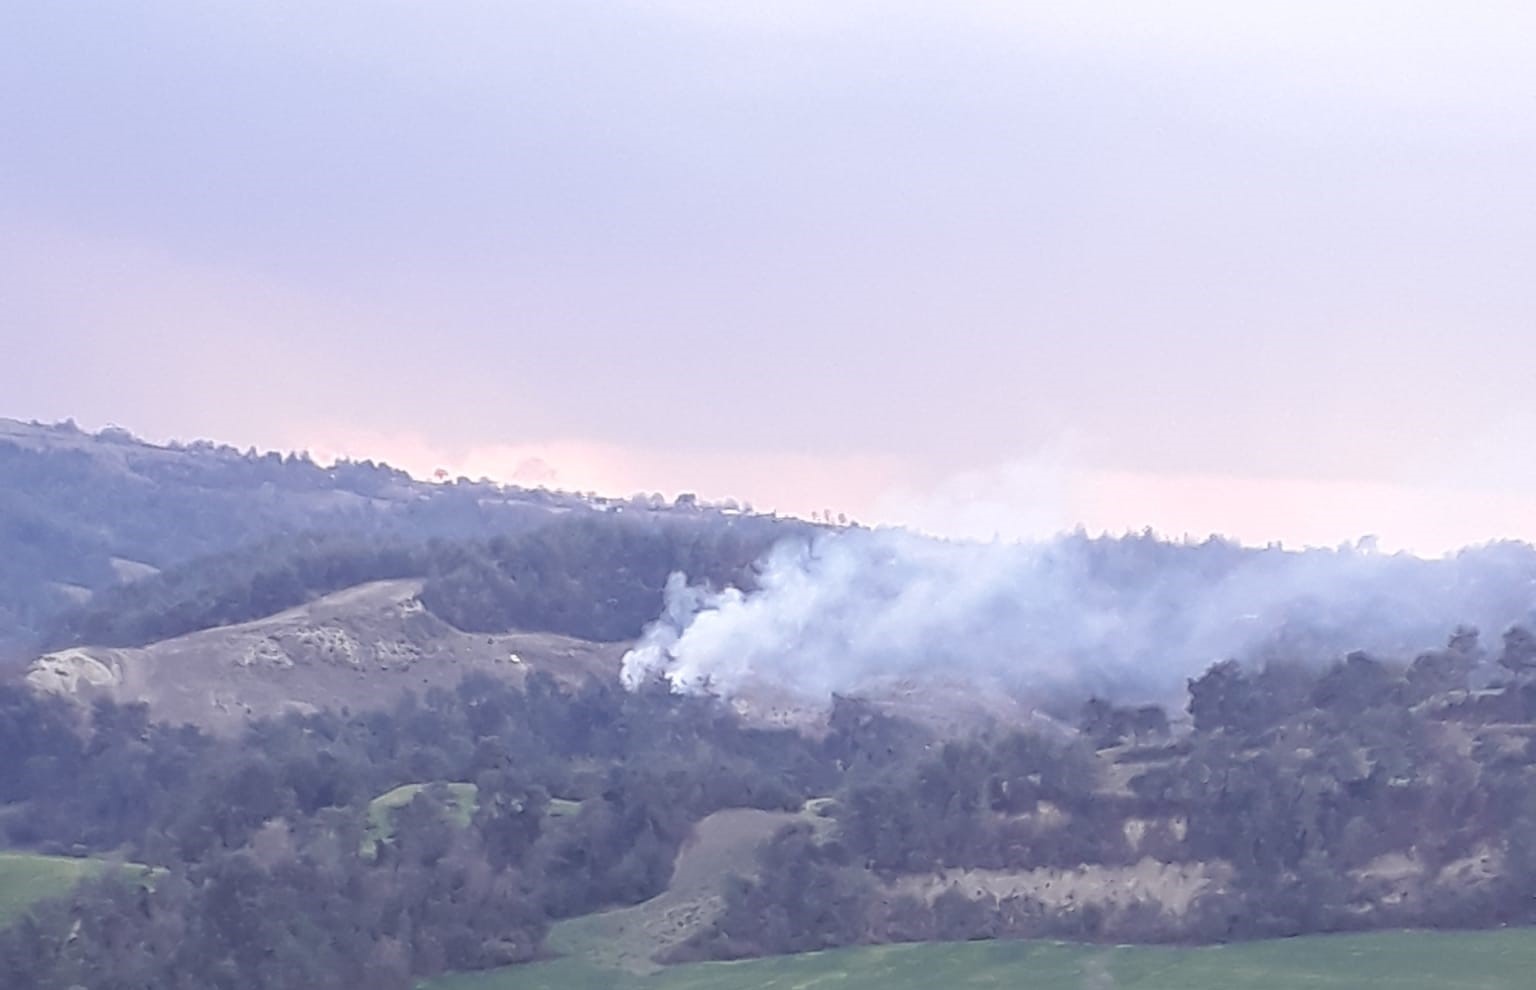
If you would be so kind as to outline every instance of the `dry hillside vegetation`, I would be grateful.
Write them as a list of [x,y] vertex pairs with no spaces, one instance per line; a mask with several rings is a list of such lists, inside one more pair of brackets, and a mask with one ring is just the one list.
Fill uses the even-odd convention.
[[332,708],[360,710],[387,706],[408,691],[454,687],[466,674],[480,670],[519,683],[530,670],[544,670],[565,681],[614,676],[622,647],[543,633],[469,634],[460,631],[425,611],[418,602],[419,580],[375,582],[343,591],[264,619],[197,632],[139,648],[73,648],[44,655],[33,662],[26,680],[37,689],[87,700],[103,696],[120,703],[144,701],[156,719],[236,732],[251,718]]

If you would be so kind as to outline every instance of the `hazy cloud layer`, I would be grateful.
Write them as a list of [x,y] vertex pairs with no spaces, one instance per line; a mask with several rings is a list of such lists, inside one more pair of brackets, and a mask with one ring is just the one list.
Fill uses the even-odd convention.
[[[1069,437],[1085,471],[1422,485],[1449,474],[1496,492],[1528,484],[1536,310],[1526,274],[1536,268],[1536,63],[1527,56],[1534,15],[1519,5],[1116,3],[440,3],[373,2],[225,4],[170,0],[76,6],[20,0],[0,15],[0,289],[7,360],[0,365],[1,414],[118,422],[146,433],[304,446],[344,427],[423,438],[437,448],[552,445],[674,451],[682,473],[724,454],[895,461],[894,482],[919,488],[968,469],[1031,457]],[[806,478],[804,504],[846,502],[828,470]]]

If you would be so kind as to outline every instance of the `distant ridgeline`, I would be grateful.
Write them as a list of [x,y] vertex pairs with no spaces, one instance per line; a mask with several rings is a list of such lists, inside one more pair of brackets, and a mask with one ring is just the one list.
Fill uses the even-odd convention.
[[[632,553],[634,566],[663,574],[619,575],[603,591],[600,615],[573,603],[550,611],[546,627],[595,638],[631,636],[658,611],[667,568],[680,565],[705,577],[730,577],[795,523],[713,510],[690,498],[672,510],[658,499],[608,500],[474,482],[427,484],[373,461],[318,465],[304,455],[247,452],[203,442],[165,447],[143,443],[120,429],[85,434],[70,424],[45,426],[0,419],[0,660],[46,644],[136,645],[198,629],[265,616],[325,593],[370,580],[434,576],[428,597],[467,629],[532,622],[545,607],[526,583],[531,575],[562,580],[561,602],[583,595],[578,569],[594,570],[594,554]],[[719,531],[732,546],[724,562],[711,561],[700,537],[672,532],[662,523]],[[552,523],[571,536],[518,542],[519,538]],[[492,575],[507,571],[461,597],[471,576]]]

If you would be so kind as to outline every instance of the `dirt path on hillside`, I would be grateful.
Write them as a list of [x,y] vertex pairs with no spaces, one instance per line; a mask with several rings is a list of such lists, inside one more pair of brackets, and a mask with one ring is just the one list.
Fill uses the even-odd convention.
[[729,809],[711,815],[700,821],[678,854],[668,891],[641,904],[559,922],[549,936],[548,947],[560,955],[580,957],[605,967],[641,974],[660,970],[655,957],[677,946],[715,919],[723,903],[721,892],[724,879],[732,873],[745,874],[754,869],[756,848],[783,826],[802,818],[794,812],[770,812],[751,809]]

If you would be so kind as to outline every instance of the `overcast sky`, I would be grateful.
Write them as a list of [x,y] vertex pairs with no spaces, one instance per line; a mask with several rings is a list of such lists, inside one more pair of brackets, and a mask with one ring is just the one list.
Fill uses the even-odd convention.
[[1076,524],[1327,543],[1368,533],[1419,549],[1536,532],[1536,6],[1523,3],[1284,3],[690,2],[9,2],[0,14],[0,415],[122,425],[152,438],[212,438],[611,492],[695,490],[800,512],[819,507],[984,535]]

